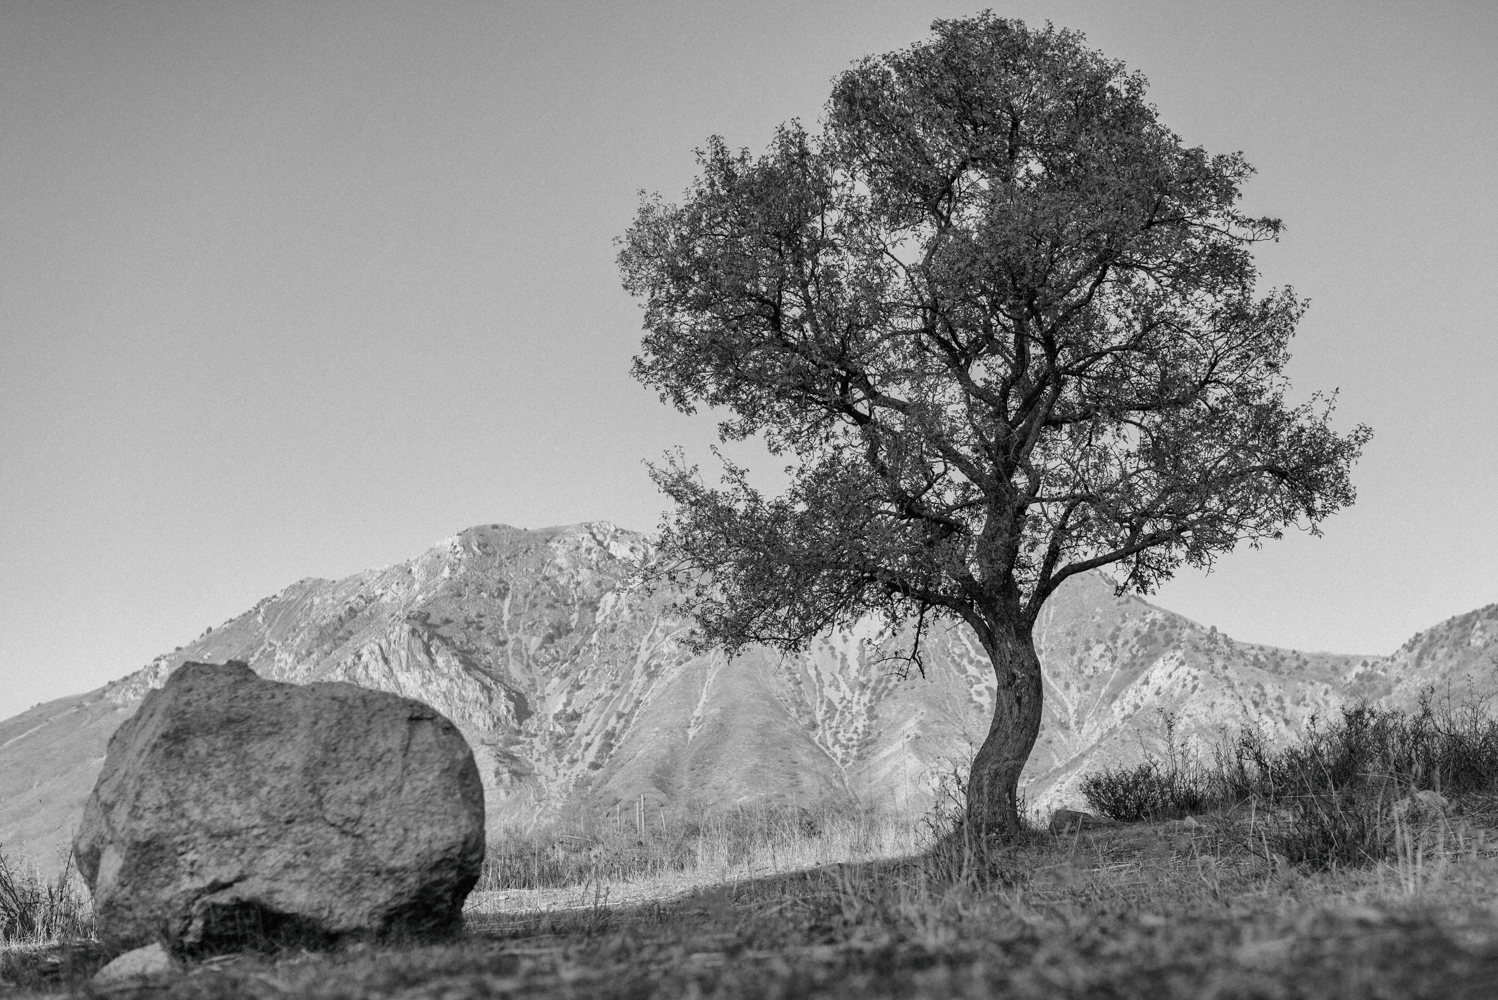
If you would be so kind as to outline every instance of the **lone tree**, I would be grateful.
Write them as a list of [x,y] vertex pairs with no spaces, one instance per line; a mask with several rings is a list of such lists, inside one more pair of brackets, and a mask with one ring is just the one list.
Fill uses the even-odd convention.
[[633,374],[682,412],[719,408],[721,441],[757,437],[791,464],[785,494],[766,497],[729,461],[715,489],[677,454],[652,473],[675,505],[661,545],[695,574],[683,603],[697,623],[697,642],[734,652],[751,642],[796,651],[821,631],[879,613],[891,627],[914,623],[912,659],[929,624],[944,617],[967,623],[991,659],[998,684],[991,727],[970,768],[968,822],[998,833],[1018,830],[1017,783],[1041,727],[1043,679],[1031,631],[1044,602],[1067,577],[1114,563],[1121,588],[1147,593],[1183,563],[1204,567],[1239,542],[1278,538],[1289,524],[1309,529],[1355,498],[1348,474],[1371,431],[1334,432],[1327,398],[1294,407],[1284,401],[1289,340],[1306,305],[1288,287],[1256,297],[1252,244],[1277,238],[1282,223],[1239,211],[1240,187],[1253,171],[1241,156],[1189,148],[1159,121],[1141,76],[1087,48],[1079,33],[983,16],[934,22],[931,40],[859,63],[836,79],[819,136],[791,122],[759,158],[712,138],[682,205],[645,197],[618,255],[626,290],[645,300],[644,338]]

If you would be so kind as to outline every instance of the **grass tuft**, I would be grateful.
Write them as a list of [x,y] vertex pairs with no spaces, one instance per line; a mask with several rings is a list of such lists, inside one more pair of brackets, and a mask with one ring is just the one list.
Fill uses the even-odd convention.
[[[967,821],[967,773],[955,767],[937,777],[933,805],[919,821],[920,866],[925,879],[935,885],[958,887],[977,892],[1019,884],[1023,877],[1015,850],[1045,838],[1042,831],[1026,825],[1018,837],[1008,840],[973,829]],[[1027,813],[1022,801],[1018,811],[1024,823]]]

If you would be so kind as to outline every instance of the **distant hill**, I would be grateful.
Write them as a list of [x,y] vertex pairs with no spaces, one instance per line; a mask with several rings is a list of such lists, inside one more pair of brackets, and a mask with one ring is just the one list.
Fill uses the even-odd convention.
[[[338,679],[423,700],[448,715],[466,733],[481,766],[491,826],[546,822],[577,810],[709,808],[770,799],[804,801],[849,794],[916,811],[928,807],[934,776],[966,762],[986,731],[993,692],[992,671],[977,644],[962,628],[939,629],[925,644],[926,676],[908,673],[864,629],[827,636],[798,657],[755,648],[729,662],[720,654],[694,655],[680,644],[685,625],[669,612],[669,598],[639,585],[639,568],[652,552],[650,538],[602,522],[531,531],[490,524],[456,534],[410,562],[333,581],[304,579],[125,678],[95,691],[41,705],[0,723],[0,846],[29,853],[46,867],[68,839],[98,772],[109,735],[182,661],[243,659],[265,677],[297,683]],[[1077,784],[1088,769],[1138,760],[1146,747],[1159,747],[1162,713],[1172,713],[1183,738],[1215,738],[1221,729],[1252,721],[1278,740],[1355,697],[1408,706],[1426,684],[1472,686],[1482,697],[1498,692],[1498,605],[1465,614],[1414,637],[1390,657],[1309,654],[1241,643],[1135,597],[1117,597],[1105,576],[1090,574],[1071,580],[1049,603],[1036,629],[1048,699],[1042,734],[1025,776],[1028,804],[1041,813],[1078,800]]]

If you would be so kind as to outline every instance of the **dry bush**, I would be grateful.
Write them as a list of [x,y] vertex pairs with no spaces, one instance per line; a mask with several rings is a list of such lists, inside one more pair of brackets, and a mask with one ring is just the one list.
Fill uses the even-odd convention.
[[0,944],[30,944],[91,937],[93,932],[93,917],[91,901],[74,864],[71,852],[67,854],[57,875],[50,882],[41,876],[35,865],[9,857],[0,850]]
[[1415,812],[1428,811],[1432,802],[1498,791],[1498,725],[1485,700],[1471,694],[1459,703],[1448,696],[1440,701],[1427,689],[1411,713],[1362,704],[1343,708],[1340,718],[1326,725],[1313,718],[1303,736],[1282,749],[1272,749],[1258,729],[1247,728],[1215,747],[1210,765],[1179,748],[1172,719],[1166,718],[1166,757],[1149,756],[1139,765],[1093,773],[1084,778],[1083,794],[1100,813],[1123,822],[1167,818],[1249,806],[1263,817],[1259,833],[1267,854],[1315,868],[1366,865],[1391,859],[1412,827],[1411,803],[1420,803]]
[[1111,768],[1085,775],[1081,789],[1089,804],[1103,815],[1120,822],[1132,822],[1180,818],[1213,808],[1232,798],[1230,787],[1221,780],[1220,771],[1202,763],[1199,756],[1176,738],[1176,718],[1167,712],[1162,718],[1165,740],[1165,755],[1160,757],[1148,752],[1142,762],[1132,767]]
[[25,993],[54,994],[79,988],[105,960],[99,944],[93,940],[94,922],[91,901],[69,853],[63,858],[59,873],[50,880],[43,878],[34,864],[0,853],[0,991],[15,990]]

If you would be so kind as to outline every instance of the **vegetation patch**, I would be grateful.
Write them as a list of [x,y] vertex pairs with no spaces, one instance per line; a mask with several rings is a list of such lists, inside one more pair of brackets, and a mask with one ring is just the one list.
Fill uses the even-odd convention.
[[8,856],[0,849],[0,945],[26,945],[59,940],[91,937],[93,930],[92,904],[69,851],[57,875],[50,880],[43,878],[35,864]]
[[830,801],[814,805],[766,804],[714,810],[659,810],[642,800],[609,812],[578,815],[565,826],[506,830],[492,837],[477,891],[538,890],[687,877],[702,882],[853,860],[866,861],[915,851],[914,827],[903,817],[848,801]]
[[[1498,817],[1476,797],[1443,851],[1407,854],[1357,868],[1315,869],[1267,859],[1252,847],[1250,818],[1234,814],[1124,825],[1057,836],[1029,829],[1015,843],[981,842],[940,810],[904,828],[918,848],[906,856],[771,870],[760,839],[768,829],[833,849],[844,842],[833,817],[818,831],[793,834],[773,811],[728,813],[702,833],[705,857],[727,857],[732,843],[754,843],[736,874],[671,895],[617,902],[607,891],[571,889],[568,904],[517,911],[485,910],[478,898],[460,938],[442,945],[357,944],[321,951],[293,949],[194,960],[153,995],[176,998],[569,997],[581,1000],[692,996],[731,998],[976,997],[1076,998],[1437,997],[1482,995],[1498,973],[1498,920],[1489,903],[1498,887],[1498,860],[1482,834]],[[5,966],[10,988],[24,995],[82,986],[104,956],[55,948],[24,953],[32,979],[19,981],[20,957]]]
[[66,989],[91,975],[104,961],[103,950],[93,938],[94,928],[92,903],[70,853],[64,858],[60,870],[52,879],[43,878],[34,862],[9,855],[0,849],[0,991],[11,989],[43,993]]
[[[785,806],[726,811],[690,821],[618,811],[558,831],[497,838],[459,938],[444,944],[355,944],[324,950],[289,949],[194,959],[152,995],[176,998],[568,997],[580,1000],[691,996],[732,998],[987,997],[1081,998],[1414,997],[1478,996],[1498,975],[1498,855],[1489,839],[1498,822],[1498,794],[1467,791],[1444,814],[1409,817],[1410,836],[1383,859],[1350,866],[1299,865],[1264,847],[1267,814],[1256,806],[1054,835],[1030,828],[1010,842],[980,838],[966,822],[961,775],[953,775],[935,810],[907,819],[847,805],[817,810]],[[108,956],[88,941],[56,942],[0,951],[0,976],[8,995],[43,995],[82,989]],[[587,860],[547,869],[535,860],[557,844],[588,843]],[[524,872],[528,881],[505,881],[505,872]]]
[[1173,819],[1210,812],[1247,813],[1265,855],[1320,868],[1365,865],[1393,858],[1401,852],[1436,850],[1456,833],[1452,822],[1474,798],[1498,793],[1498,723],[1484,700],[1471,696],[1460,702],[1427,690],[1411,712],[1362,704],[1343,708],[1340,718],[1325,724],[1314,718],[1300,738],[1281,749],[1273,749],[1258,729],[1246,728],[1212,748],[1209,761],[1180,744],[1171,718],[1165,720],[1165,751],[1133,766],[1107,769],[1085,776],[1082,788],[1087,801],[1103,815],[1121,822]]

